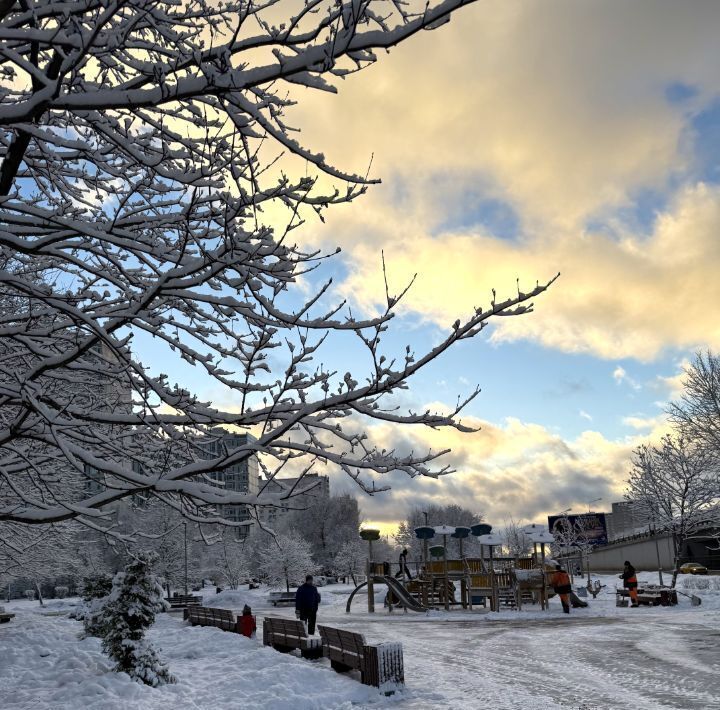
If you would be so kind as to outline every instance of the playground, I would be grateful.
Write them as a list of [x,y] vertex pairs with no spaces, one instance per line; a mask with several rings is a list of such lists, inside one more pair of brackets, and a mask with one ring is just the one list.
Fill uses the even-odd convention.
[[[361,590],[366,589],[368,613],[375,613],[375,588],[384,585],[387,589],[382,605],[390,612],[396,608],[419,613],[441,608],[447,611],[458,608],[470,611],[477,607],[495,612],[505,609],[521,610],[524,606],[547,611],[550,598],[555,595],[548,578],[558,564],[546,554],[546,546],[554,541],[552,534],[536,525],[528,525],[525,532],[533,546],[532,554],[521,557],[499,557],[495,551],[502,546],[502,539],[493,532],[490,524],[478,524],[470,527],[438,526],[422,526],[415,529],[415,535],[423,544],[422,562],[414,575],[403,556],[398,564],[374,559],[373,542],[379,540],[380,532],[374,529],[361,530],[360,536],[368,543],[368,556],[365,579],[351,592],[346,605],[346,612],[350,613],[354,599]],[[577,593],[595,598],[603,587],[598,580],[588,580],[587,585],[571,592],[570,597],[573,607],[584,607],[588,604]],[[465,557],[463,542],[471,537],[477,538],[481,553],[479,557]],[[457,541],[457,554],[454,558],[448,547],[448,539]]]

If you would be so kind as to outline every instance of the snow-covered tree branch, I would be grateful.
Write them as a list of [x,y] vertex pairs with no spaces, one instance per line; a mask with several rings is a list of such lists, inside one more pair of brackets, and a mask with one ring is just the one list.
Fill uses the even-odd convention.
[[[256,496],[217,488],[207,475],[261,454],[271,476],[295,458],[320,459],[341,468],[369,493],[384,489],[377,476],[393,470],[434,477],[451,469],[435,465],[437,450],[401,456],[372,446],[364,431],[368,418],[468,431],[458,415],[477,390],[452,413],[401,411],[386,403],[414,374],[459,341],[476,336],[493,317],[525,314],[548,283],[474,309],[467,318],[455,321],[436,345],[421,353],[386,351],[383,337],[402,297],[387,291],[381,314],[359,319],[343,302],[332,303],[329,280],[309,296],[296,284],[320,266],[325,255],[294,242],[293,232],[309,217],[361,195],[374,180],[329,165],[322,153],[299,144],[288,121],[287,110],[306,89],[336,91],[333,82],[376,61],[376,54],[444,21],[470,0],[445,0],[429,4],[309,0],[290,17],[275,3],[188,1],[104,0],[69,3],[37,0],[0,4],[0,420],[0,523],[50,524],[73,519],[102,531],[113,527],[107,504],[138,494],[156,496],[194,520],[225,522],[214,511],[223,504],[274,505],[279,495]],[[356,335],[370,362],[368,372],[351,374],[320,364],[324,347],[345,333]],[[222,409],[170,381],[157,363],[183,361],[201,372],[229,405]],[[210,448],[219,425],[255,434],[238,449]],[[152,342],[159,355],[152,364],[140,361],[141,344]]]

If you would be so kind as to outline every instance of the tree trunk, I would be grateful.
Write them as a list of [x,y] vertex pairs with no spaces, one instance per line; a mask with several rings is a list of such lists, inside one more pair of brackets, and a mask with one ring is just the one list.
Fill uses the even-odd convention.
[[678,574],[679,570],[680,548],[677,537],[674,532],[672,536],[673,542],[674,555],[673,572],[671,584],[671,588],[675,589]]
[[286,576],[286,591],[289,592],[290,592],[289,578],[290,577]]
[[40,587],[40,586],[37,581],[34,581],[34,585],[37,592],[38,599],[40,606],[44,606],[44,602]]

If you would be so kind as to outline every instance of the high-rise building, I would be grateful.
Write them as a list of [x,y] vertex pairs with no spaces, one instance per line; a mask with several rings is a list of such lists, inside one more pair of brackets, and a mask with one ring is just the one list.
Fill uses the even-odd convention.
[[[209,472],[208,477],[213,484],[228,491],[255,495],[259,494],[259,466],[257,455],[253,454],[242,461],[220,470]],[[211,433],[207,441],[203,441],[200,447],[203,458],[216,458],[227,455],[255,440],[250,434],[229,432],[222,429],[215,429]],[[251,519],[249,507],[245,504],[223,504],[218,506],[218,514],[225,519],[235,522],[243,522]],[[238,532],[239,537],[245,537],[248,531],[248,527],[239,527]]]

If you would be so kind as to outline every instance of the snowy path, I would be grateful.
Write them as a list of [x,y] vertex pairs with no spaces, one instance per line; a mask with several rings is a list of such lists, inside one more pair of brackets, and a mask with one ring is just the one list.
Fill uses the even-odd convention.
[[[406,674],[411,697],[395,706],[399,708],[478,708],[480,699],[491,708],[581,708],[616,709],[630,703],[636,710],[652,710],[659,708],[693,709],[720,708],[720,632],[702,625],[671,621],[665,617],[655,621],[637,616],[631,619],[602,618],[522,622],[434,622],[431,628],[421,628],[415,623],[393,622],[393,635],[404,642]],[[371,637],[367,622],[350,623],[346,620],[343,626],[362,628]]]

